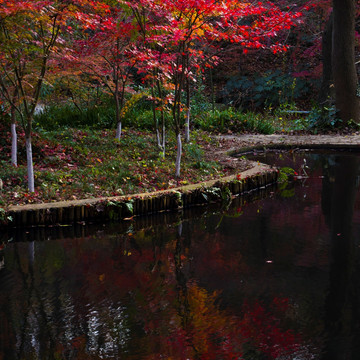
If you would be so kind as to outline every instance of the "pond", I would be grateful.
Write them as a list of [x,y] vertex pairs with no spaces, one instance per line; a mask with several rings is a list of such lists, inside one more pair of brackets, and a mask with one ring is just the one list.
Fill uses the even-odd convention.
[[360,352],[360,207],[359,175],[360,154],[348,152],[292,152],[273,153],[272,158],[256,155],[260,160],[293,167],[297,173],[292,181],[267,192],[234,199],[231,204],[194,208],[177,213],[165,213],[115,224],[77,225],[72,227],[19,231],[12,241],[3,243],[0,261],[0,359],[209,359],[263,359],[358,359]]

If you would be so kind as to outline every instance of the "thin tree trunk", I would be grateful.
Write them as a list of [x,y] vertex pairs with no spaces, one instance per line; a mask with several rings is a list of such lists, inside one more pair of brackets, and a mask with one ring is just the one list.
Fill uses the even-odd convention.
[[332,100],[334,95],[331,86],[333,84],[332,65],[332,43],[333,21],[333,14],[331,14],[326,24],[322,37],[322,62],[323,66],[322,77],[322,81],[319,96],[319,104],[323,105]]
[[210,81],[211,97],[212,111],[214,114],[215,110],[215,92],[213,80],[213,73],[211,67],[210,69]]
[[156,128],[156,135],[157,147],[158,145],[159,149],[162,149],[162,146],[160,138],[160,132],[158,128]]
[[166,132],[165,115],[163,107],[161,110],[161,130],[160,137],[161,141],[160,142],[160,148],[162,149],[163,153],[163,157],[165,157],[165,146]]
[[11,109],[11,137],[12,141],[11,154],[11,164],[16,167],[17,167],[17,142],[16,121],[16,109],[15,105],[17,96],[18,95],[18,91],[16,88],[13,95],[12,102],[10,103]]
[[166,153],[165,149],[166,151],[166,133],[165,120],[163,115],[162,131],[162,146],[163,158],[165,158]]
[[11,164],[16,167],[17,167],[17,138],[16,125],[15,121],[12,121],[11,126],[11,136],[12,140],[11,155]]
[[166,131],[164,115],[163,110],[162,112],[162,125],[161,134],[158,127],[156,128],[157,144],[159,148],[162,152],[162,157],[165,158],[166,150],[165,152],[166,146]]
[[181,160],[182,150],[182,146],[181,135],[179,132],[176,137],[177,139],[177,152],[175,168],[175,175],[176,177],[180,177]]
[[157,117],[156,112],[156,105],[154,101],[153,100],[152,106],[153,120],[155,132],[156,138],[156,142],[158,147],[161,148],[160,132],[159,130]]
[[[174,125],[177,144],[177,153],[175,167],[175,177],[180,177],[181,158],[182,152],[181,129],[181,95],[184,88],[185,75],[184,70],[185,72],[185,60],[186,60],[183,56],[179,59],[178,57],[176,66],[179,70],[181,67],[182,71],[178,74],[177,74],[174,80],[175,89],[174,90],[173,108],[172,110]],[[179,49],[181,52],[185,52],[183,47]]]
[[190,142],[190,116],[191,112],[190,93],[190,85],[188,80],[187,80],[186,99],[186,106],[187,110],[186,114],[185,131],[185,142],[188,143]]
[[[160,148],[161,148],[161,140],[159,128],[158,123],[158,119],[156,113],[156,105],[155,100],[152,101],[152,105],[153,121],[155,130],[157,146]],[[151,87],[151,91],[153,99],[155,99],[155,96],[153,87]]]
[[[124,90],[125,84],[123,84],[122,93],[121,103],[120,105],[119,92],[119,65],[117,64],[113,69],[113,80],[115,84],[115,88],[113,93],[115,101],[116,111],[116,122],[117,126],[116,131],[116,138],[119,142],[120,141],[122,128],[120,111],[123,107],[124,103],[123,95],[124,97]],[[119,52],[119,38],[117,38],[116,46],[116,50],[118,54]]]
[[35,191],[34,182],[33,160],[32,151],[31,135],[26,135],[26,145],[27,165],[28,184],[28,188],[29,192],[33,192]]
[[119,121],[117,123],[116,135],[116,139],[119,141],[120,141],[122,132],[122,123],[123,122]]
[[188,143],[190,142],[190,111],[191,113],[190,105],[187,109],[186,117],[185,130],[185,142]]
[[[163,155],[163,158],[165,158],[165,154],[166,136],[166,128],[165,119],[164,106],[164,102],[163,93],[160,81],[158,79],[157,81],[157,85],[158,95],[160,99],[161,111],[160,109],[161,115],[161,131],[162,132],[158,131],[158,143],[159,147],[162,151]],[[157,125],[157,129],[158,129],[159,125],[158,123]]]
[[114,93],[116,112],[116,135],[115,137],[119,142],[121,138],[122,125],[120,115],[120,104],[119,99],[118,88],[117,88]]
[[358,83],[355,62],[355,13],[356,5],[355,0],[333,0],[333,12],[334,20],[333,27],[332,52],[333,72],[335,88],[335,98],[336,106],[339,111],[341,119],[346,122],[353,121],[359,124],[360,120],[359,98],[357,95],[357,89]]

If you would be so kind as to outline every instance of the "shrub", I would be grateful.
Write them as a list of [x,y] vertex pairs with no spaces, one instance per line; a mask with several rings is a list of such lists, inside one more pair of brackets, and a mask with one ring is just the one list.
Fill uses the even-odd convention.
[[95,106],[79,110],[72,104],[62,104],[60,105],[56,105],[46,106],[43,111],[35,115],[34,122],[35,126],[37,126],[47,130],[54,130],[67,127],[84,128],[89,127],[99,129],[113,127],[115,122],[115,108],[110,104],[106,104],[99,106]]
[[261,114],[256,114],[251,112],[243,113],[234,109],[235,108],[230,107],[223,110],[217,110],[204,113],[194,118],[194,123],[196,127],[206,131],[214,131],[223,132],[230,131],[234,132],[253,131],[266,134],[274,133],[274,126],[269,118]]
[[310,87],[306,80],[299,78],[295,78],[290,74],[284,74],[281,70],[267,71],[264,75],[251,76],[241,76],[232,78],[228,80],[221,95],[226,102],[233,105],[247,109],[262,109],[271,105],[275,107],[285,103],[291,103],[307,94],[310,90]]
[[337,115],[337,110],[334,105],[333,107],[313,108],[309,114],[305,119],[305,124],[309,130],[317,131],[318,130],[325,130],[341,126],[342,122]]

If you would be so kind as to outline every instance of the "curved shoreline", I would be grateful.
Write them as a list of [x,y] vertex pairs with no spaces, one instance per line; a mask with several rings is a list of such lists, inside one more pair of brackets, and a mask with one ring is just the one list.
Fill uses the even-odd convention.
[[220,156],[227,156],[228,160],[230,156],[236,153],[244,153],[255,149],[259,149],[263,150],[268,149],[286,149],[295,147],[300,148],[310,148],[314,149],[321,148],[346,149],[351,149],[360,150],[360,135],[355,134],[353,135],[287,135],[283,134],[261,135],[245,134],[247,135],[220,135],[216,137],[220,142],[223,149],[218,152]]
[[336,135],[252,135],[221,135],[216,137],[219,141],[219,146],[207,154],[223,165],[234,168],[235,174],[223,178],[156,192],[101,198],[66,201],[52,203],[30,204],[17,206],[13,205],[9,207],[3,217],[13,219],[0,225],[4,227],[40,226],[70,224],[76,222],[118,220],[163,211],[173,210],[219,201],[226,201],[227,197],[263,188],[277,182],[278,170],[269,166],[255,162],[251,162],[251,168],[243,171],[236,171],[240,166],[239,159],[233,157],[234,154],[245,153],[255,149],[298,148],[327,148],[360,150],[360,135],[340,136]]
[[267,165],[254,162],[252,168],[223,178],[156,192],[112,197],[66,201],[52,203],[30,204],[18,206],[10,206],[5,215],[13,218],[5,226],[12,227],[37,226],[70,224],[75,222],[120,220],[142,215],[163,211],[173,210],[220,201],[227,201],[231,196],[263,188],[277,182],[278,170]]

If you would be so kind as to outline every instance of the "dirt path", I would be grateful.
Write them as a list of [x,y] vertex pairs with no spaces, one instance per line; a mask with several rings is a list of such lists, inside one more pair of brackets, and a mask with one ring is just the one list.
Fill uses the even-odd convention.
[[242,134],[240,135],[221,135],[213,136],[216,142],[216,146],[211,146],[205,147],[205,155],[208,159],[217,161],[227,168],[239,171],[247,169],[250,165],[248,161],[241,159],[234,158],[230,154],[234,153],[255,147],[274,147],[295,146],[312,148],[316,147],[339,148],[347,148],[360,149],[360,135],[285,135],[280,134],[266,135]]

